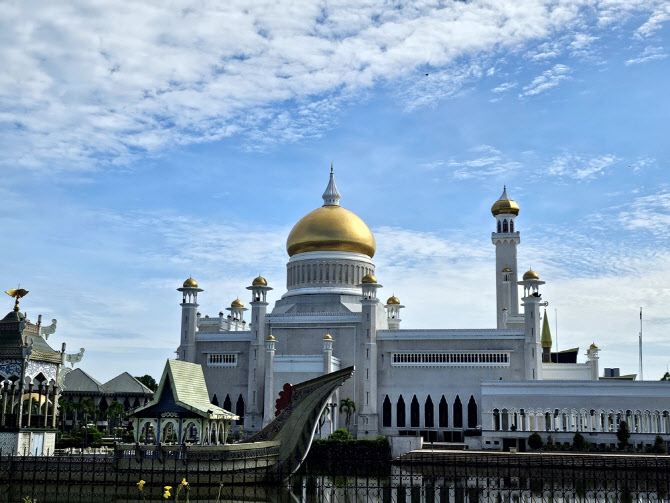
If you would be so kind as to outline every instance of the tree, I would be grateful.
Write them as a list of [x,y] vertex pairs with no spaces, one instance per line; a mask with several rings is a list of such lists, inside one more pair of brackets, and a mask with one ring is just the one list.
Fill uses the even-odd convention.
[[620,421],[617,432],[617,438],[619,442],[619,450],[623,450],[627,448],[629,444],[630,434],[630,430],[628,425],[626,421]]
[[573,438],[573,446],[576,450],[581,451],[585,450],[586,446],[586,442],[583,435],[579,432],[576,432]]
[[[114,399],[105,412],[105,415],[110,419],[114,426],[116,426],[116,422],[118,418],[124,415],[125,410],[123,405],[118,401]],[[110,423],[110,432],[113,432],[112,426]]]
[[78,411],[83,415],[85,425],[88,424],[89,417],[94,419],[98,411],[94,401],[88,397],[84,397],[78,402],[77,407]]
[[351,398],[347,397],[340,401],[339,412],[345,414],[345,423],[348,427],[350,424],[351,417],[356,411],[356,404]]
[[532,449],[538,449],[542,448],[543,444],[543,442],[541,437],[537,432],[533,432],[528,438],[528,446]]
[[666,372],[662,377],[660,380],[661,381],[670,381],[670,372],[667,372],[666,370]]
[[667,451],[667,449],[664,443],[663,438],[659,435],[655,436],[655,441],[653,447],[653,452],[661,454],[665,454]]
[[135,380],[136,379],[149,389],[154,392],[158,389],[158,385],[153,377],[147,374],[148,375],[139,376],[135,376]]

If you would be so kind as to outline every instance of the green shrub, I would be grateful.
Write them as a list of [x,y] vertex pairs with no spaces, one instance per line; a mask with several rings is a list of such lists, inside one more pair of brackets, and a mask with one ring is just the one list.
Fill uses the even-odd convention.
[[328,440],[341,441],[347,441],[355,439],[352,436],[346,429],[340,428],[331,433],[328,437]]

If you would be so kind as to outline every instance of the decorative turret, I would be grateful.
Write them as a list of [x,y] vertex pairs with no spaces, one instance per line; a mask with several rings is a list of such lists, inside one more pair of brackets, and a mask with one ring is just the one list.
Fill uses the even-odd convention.
[[274,410],[275,401],[274,400],[274,361],[276,338],[271,334],[269,334],[265,341],[264,383],[263,413],[262,426],[265,426],[271,422],[275,417]]
[[377,346],[376,342],[378,319],[378,307],[380,302],[377,296],[377,290],[383,286],[377,282],[376,277],[371,273],[364,276],[361,281],[362,295],[361,301],[362,307],[362,324],[363,336],[358,344],[356,368],[361,370],[363,378],[357,381],[356,396],[361,397],[363,402],[359,408],[358,438],[376,437],[378,433],[377,389]]
[[520,243],[520,233],[515,230],[515,218],[519,212],[519,207],[516,202],[509,197],[505,186],[502,195],[492,206],[491,211],[496,220],[496,227],[492,235],[492,242],[496,247],[496,294],[497,302],[496,306],[497,328],[506,328],[503,310],[504,306],[508,308],[507,316],[518,317],[519,309],[517,281],[517,247]]
[[197,298],[198,293],[203,291],[198,285],[197,281],[190,277],[183,282],[183,287],[176,289],[182,293],[182,303],[180,304],[182,308],[180,345],[177,351],[177,359],[195,363],[195,337],[199,315],[196,308],[198,307]]
[[387,317],[387,321],[389,329],[399,329],[401,321],[400,314],[400,310],[406,306],[401,305],[399,298],[394,295],[387,299],[386,305]]
[[588,362],[591,368],[591,380],[595,381],[599,379],[599,353],[600,349],[598,347],[595,343],[592,343],[587,351]]
[[341,195],[338,190],[334,178],[334,170],[332,162],[331,165],[329,182],[321,198],[324,200],[324,206],[340,206],[339,202],[341,199]]
[[239,298],[232,301],[232,302],[230,307],[225,310],[230,311],[231,319],[229,330],[234,331],[244,330],[246,327],[244,326],[246,323],[244,319],[244,312],[249,310],[244,306],[244,304]]

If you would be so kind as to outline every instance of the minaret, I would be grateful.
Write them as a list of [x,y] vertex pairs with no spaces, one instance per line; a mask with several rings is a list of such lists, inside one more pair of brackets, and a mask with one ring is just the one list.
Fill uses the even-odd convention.
[[[326,375],[333,372],[333,365],[332,361],[333,349],[333,337],[329,334],[325,334],[323,341],[323,374]],[[335,409],[329,406],[332,403],[338,403],[338,399],[332,400],[337,395],[334,393],[328,401],[328,404],[326,408],[327,413],[322,427],[321,428],[321,434],[322,438],[326,438],[329,434],[333,432],[335,428],[333,428],[334,422]]]
[[387,320],[388,328],[394,330],[400,328],[400,309],[406,306],[401,305],[399,299],[394,295],[388,298],[386,305],[387,315]]
[[517,283],[523,286],[523,298],[525,338],[524,348],[525,360],[525,380],[538,380],[542,378],[542,353],[540,315],[540,307],[546,307],[548,303],[543,301],[538,287],[546,282],[540,280],[538,275],[535,271],[529,270],[523,276],[523,280]]
[[262,417],[264,409],[265,354],[264,347],[266,325],[265,320],[267,312],[267,292],[273,289],[267,285],[265,278],[258,276],[247,289],[251,291],[252,296],[251,305],[251,339],[249,351],[248,384],[247,409],[244,414],[251,419],[247,422],[245,418],[245,423],[251,433],[260,430],[262,423]]
[[183,284],[182,288],[176,289],[182,293],[183,297],[181,305],[182,309],[180,346],[177,351],[177,359],[185,361],[195,363],[195,338],[197,327],[197,293],[204,291],[198,287],[198,283],[194,279],[189,277]]
[[542,363],[551,363],[551,351],[553,343],[548,320],[547,315],[546,309],[545,308],[543,318],[543,323],[541,335],[542,357]]
[[517,265],[517,247],[520,242],[520,234],[515,229],[515,218],[519,212],[519,207],[516,202],[509,197],[505,186],[502,195],[492,206],[491,211],[496,220],[496,228],[492,235],[492,242],[496,247],[496,310],[497,328],[504,328],[503,309],[508,308],[508,316],[518,316],[519,310],[517,280],[518,276]]
[[377,320],[377,309],[379,302],[377,298],[377,289],[382,288],[373,274],[368,274],[362,278],[360,286],[362,290],[362,333],[359,339],[356,368],[361,369],[357,382],[356,396],[358,413],[357,438],[375,438],[378,434],[377,389],[377,347],[376,342]]
[[265,349],[266,353],[265,357],[264,388],[263,418],[262,425],[263,427],[270,423],[275,417],[274,370],[275,342],[275,337],[271,334],[269,334],[265,342]]

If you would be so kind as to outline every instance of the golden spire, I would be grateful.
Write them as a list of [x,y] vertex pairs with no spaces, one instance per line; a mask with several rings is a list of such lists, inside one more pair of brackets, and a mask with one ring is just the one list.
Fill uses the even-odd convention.
[[7,294],[11,297],[15,298],[14,312],[15,311],[19,311],[19,299],[25,296],[29,293],[27,290],[19,288],[15,289],[12,289],[5,292]]

